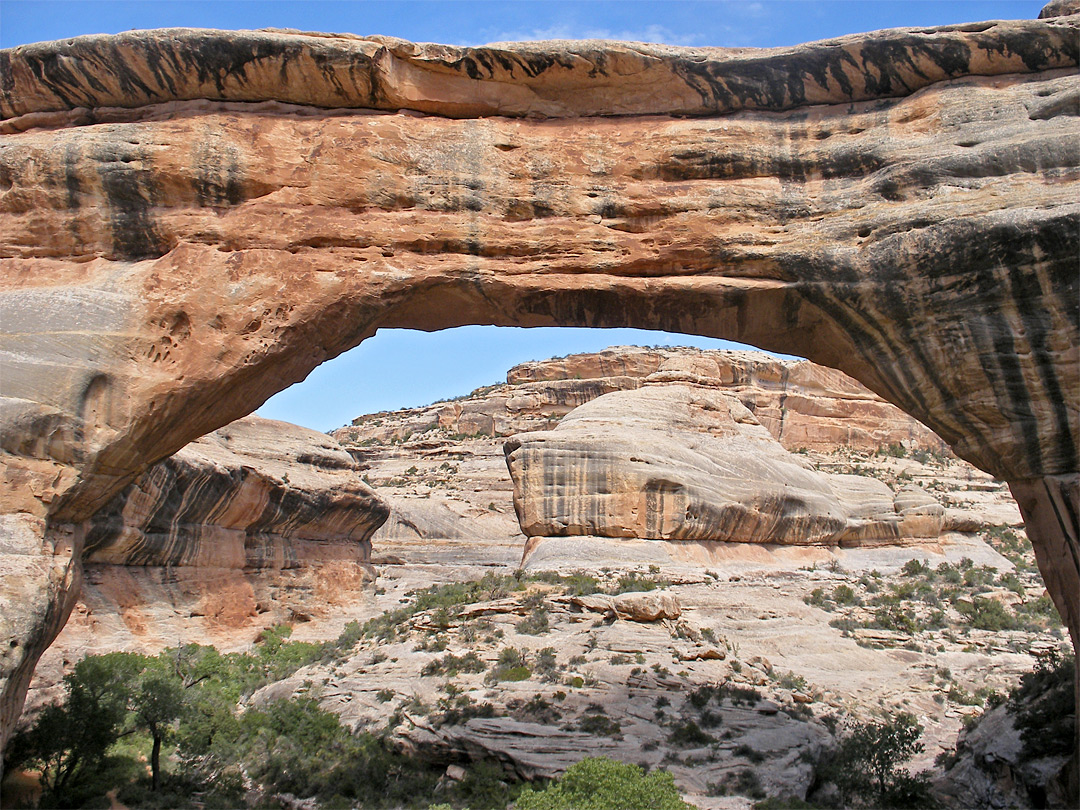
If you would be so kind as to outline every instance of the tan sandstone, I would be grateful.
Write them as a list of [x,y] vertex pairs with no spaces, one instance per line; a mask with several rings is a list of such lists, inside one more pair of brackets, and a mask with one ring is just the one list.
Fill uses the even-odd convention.
[[516,435],[506,443],[507,463],[514,481],[514,502],[523,531],[528,537],[582,535],[682,541],[711,541],[814,545],[855,545],[872,541],[938,537],[945,509],[926,493],[913,488],[896,495],[885,483],[865,476],[821,474],[798,456],[787,452],[735,396],[684,384],[666,384],[607,394],[574,410],[552,431]]
[[1078,235],[1077,15],[1032,20],[889,31],[770,51],[687,49],[591,42],[512,44],[473,49],[293,33],[172,30],[79,38],[0,51],[0,184],[3,386],[0,419],[3,579],[0,589],[0,740],[13,725],[35,662],[66,620],[77,594],[90,519],[141,472],[196,438],[249,413],[273,394],[383,327],[443,328],[468,323],[650,327],[734,339],[837,367],[932,428],[958,455],[1009,482],[1024,513],[1046,582],[1075,639],[1080,631],[1077,539],[1080,331],[1076,316]]

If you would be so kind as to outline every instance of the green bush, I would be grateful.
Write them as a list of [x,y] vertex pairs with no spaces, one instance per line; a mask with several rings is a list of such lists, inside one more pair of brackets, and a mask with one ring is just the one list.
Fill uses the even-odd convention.
[[699,725],[693,720],[686,720],[673,726],[667,738],[668,743],[680,748],[703,747],[715,741],[714,737],[701,729]]
[[453,677],[462,672],[469,673],[483,672],[487,667],[476,653],[471,651],[463,656],[448,653],[440,658],[429,661],[423,668],[421,672],[423,676],[445,675]]
[[912,714],[903,713],[895,717],[879,722],[871,721],[853,723],[841,737],[839,747],[823,764],[819,771],[819,778],[836,785],[844,807],[909,808],[929,808],[934,804],[930,797],[928,777],[924,774],[909,775],[902,764],[924,749],[920,739],[922,728]]
[[13,737],[6,753],[5,768],[27,767],[40,771],[43,807],[78,806],[98,789],[97,775],[116,765],[107,760],[107,751],[119,737],[128,712],[129,683],[138,672],[138,658],[124,653],[114,653],[104,656],[89,656],[81,660],[64,679],[66,697],[63,703],[46,707],[29,730]]
[[835,587],[832,594],[833,601],[839,605],[850,605],[859,604],[860,601],[855,591],[849,586],[845,584],[841,584]]
[[682,800],[670,773],[660,770],[646,774],[639,766],[619,762],[603,757],[584,759],[569,768],[561,778],[541,791],[526,786],[518,798],[515,810],[692,810],[692,806]]
[[653,579],[648,577],[644,577],[636,573],[619,577],[616,586],[612,588],[610,592],[614,594],[618,594],[630,592],[644,592],[653,590],[670,585],[669,581],[662,579]]
[[516,624],[516,629],[520,634],[535,635],[540,635],[550,631],[550,626],[548,618],[548,613],[545,609],[538,607],[532,611],[530,615]]
[[919,631],[918,621],[911,609],[904,609],[894,605],[883,605],[878,607],[870,624],[874,627],[913,634]]
[[532,673],[527,664],[527,651],[505,646],[500,652],[499,658],[485,677],[485,682],[492,683],[500,681],[523,681],[531,677]]
[[1077,713],[1073,684],[1075,676],[1075,658],[1054,654],[1040,660],[1033,671],[1023,676],[1018,687],[1010,694],[1007,705],[1022,738],[1024,758],[1031,759],[1075,753]]
[[585,733],[601,736],[607,736],[615,738],[621,738],[621,726],[619,722],[608,717],[603,714],[586,714],[578,721],[578,728]]
[[961,603],[955,605],[957,611],[964,616],[973,628],[995,632],[1005,630],[1015,629],[1017,623],[1015,615],[997,600],[975,597],[971,604]]
[[905,576],[917,576],[926,575],[930,573],[932,569],[926,563],[919,559],[915,558],[910,560],[902,567],[902,571]]

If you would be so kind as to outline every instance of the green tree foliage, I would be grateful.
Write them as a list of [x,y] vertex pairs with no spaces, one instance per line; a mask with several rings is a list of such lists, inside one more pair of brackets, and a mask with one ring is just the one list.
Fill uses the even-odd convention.
[[921,741],[922,727],[911,714],[903,713],[881,722],[874,721],[854,723],[841,738],[839,748],[820,770],[820,777],[836,785],[844,807],[907,808],[926,808],[934,806],[929,794],[929,784],[926,775],[911,775],[901,766],[915,754],[924,750]]
[[1015,616],[999,602],[992,599],[975,597],[971,604],[960,603],[956,605],[957,611],[963,615],[973,628],[997,632],[1014,629],[1017,624]]
[[160,756],[162,743],[171,729],[173,721],[178,719],[185,708],[183,687],[180,681],[170,673],[150,664],[139,676],[129,695],[129,718],[136,727],[145,729],[152,737],[151,767],[152,771],[152,791],[160,790],[161,778]]
[[654,771],[647,774],[637,765],[623,763],[604,757],[584,759],[569,768],[560,780],[539,791],[526,787],[519,796],[516,806],[517,810],[690,810],[691,806],[682,800],[670,772]]
[[1077,716],[1074,687],[1075,671],[1075,660],[1073,656],[1062,656],[1056,653],[1039,660],[1034,670],[1022,677],[1019,685],[1010,695],[1007,705],[1023,743],[1023,756],[1027,759],[1075,754],[1077,736],[1076,732]]
[[[105,807],[104,792],[118,787],[117,799],[130,807],[159,808],[194,807],[193,794],[206,810],[243,806],[246,782],[252,780],[268,794],[285,793],[316,798],[322,807],[357,806],[373,809],[426,806],[444,769],[396,751],[383,737],[371,734],[353,735],[311,697],[284,699],[238,709],[238,702],[271,678],[290,673],[315,655],[325,656],[325,646],[289,642],[287,627],[266,632],[252,652],[223,655],[211,647],[187,645],[151,657],[121,653],[86,657],[65,680],[67,698],[62,704],[44,709],[34,727],[9,743],[7,767],[31,767],[42,771],[43,807]],[[448,788],[447,796],[457,804],[467,802],[476,810],[505,807],[519,788],[496,768],[476,767],[460,783]],[[492,708],[459,695],[445,713],[460,722],[470,716],[491,716]],[[138,757],[149,751],[152,776],[148,779]]]
[[126,716],[129,694],[127,685],[136,672],[136,663],[123,653],[112,653],[108,655],[85,657],[64,680],[66,699],[64,703],[45,708],[29,731],[14,738],[10,746],[7,767],[28,767],[41,771],[42,806],[73,806],[81,803],[83,796],[91,790],[95,778],[106,766],[106,751],[119,738]]

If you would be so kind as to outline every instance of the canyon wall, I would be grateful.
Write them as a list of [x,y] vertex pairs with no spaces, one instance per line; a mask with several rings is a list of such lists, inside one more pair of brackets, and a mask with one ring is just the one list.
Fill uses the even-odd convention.
[[518,364],[507,372],[506,383],[482,387],[467,397],[389,413],[367,414],[332,433],[340,441],[350,443],[400,441],[433,430],[446,435],[506,437],[519,432],[552,428],[563,415],[603,394],[668,382],[685,382],[733,393],[786,449],[832,449],[841,445],[872,452],[893,445],[942,451],[947,445],[929,429],[841,372],[806,361],[783,360],[752,352],[620,346],[597,352]]
[[839,368],[934,430],[959,456],[1010,482],[1024,511],[1047,586],[1076,640],[1080,629],[1080,552],[1077,544],[1080,329],[1076,315],[1080,152],[1077,15],[888,31],[769,51],[676,48],[618,43],[537,43],[461,48],[346,36],[177,30],[85,37],[0,51],[0,272],[3,375],[0,405],[0,545],[5,573],[0,584],[0,743],[14,722],[35,662],[72,610],[93,516],[141,472],[196,438],[241,417],[318,365],[385,327],[444,328],[463,324],[637,326],[735,339]]
[[89,522],[83,561],[84,577],[79,599],[61,635],[39,661],[31,698],[36,705],[55,697],[62,678],[83,655],[124,650],[152,654],[188,641],[211,643],[223,650],[247,647],[265,627],[281,623],[333,623],[353,605],[368,599],[376,574],[371,562],[371,536],[386,519],[390,508],[361,478],[362,472],[349,454],[325,434],[292,424],[249,416],[198,439],[140,475]]
[[552,431],[522,434],[508,440],[504,449],[514,484],[514,503],[523,531],[529,538],[580,535],[701,542],[710,541],[799,545],[848,545],[938,537],[941,531],[945,509],[926,493],[914,489],[895,494],[886,484],[869,477],[821,474],[798,456],[787,452],[735,396],[685,384],[658,384],[632,391],[608,393],[573,411]]

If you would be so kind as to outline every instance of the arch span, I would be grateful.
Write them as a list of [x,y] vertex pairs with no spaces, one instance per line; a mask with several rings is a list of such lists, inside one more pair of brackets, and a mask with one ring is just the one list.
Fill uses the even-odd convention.
[[1024,512],[1047,585],[1076,642],[1080,620],[1077,527],[1080,370],[1078,185],[1080,181],[1076,15],[1046,20],[886,32],[764,53],[604,43],[515,45],[474,49],[295,34],[168,31],[85,38],[0,51],[0,215],[3,219],[0,422],[3,554],[0,730],[6,735],[17,717],[34,664],[66,619],[77,593],[84,522],[137,473],[198,436],[254,410],[268,397],[385,326],[439,329],[466,324],[633,326],[733,339],[838,367],[936,430],[959,455],[1009,482]]

